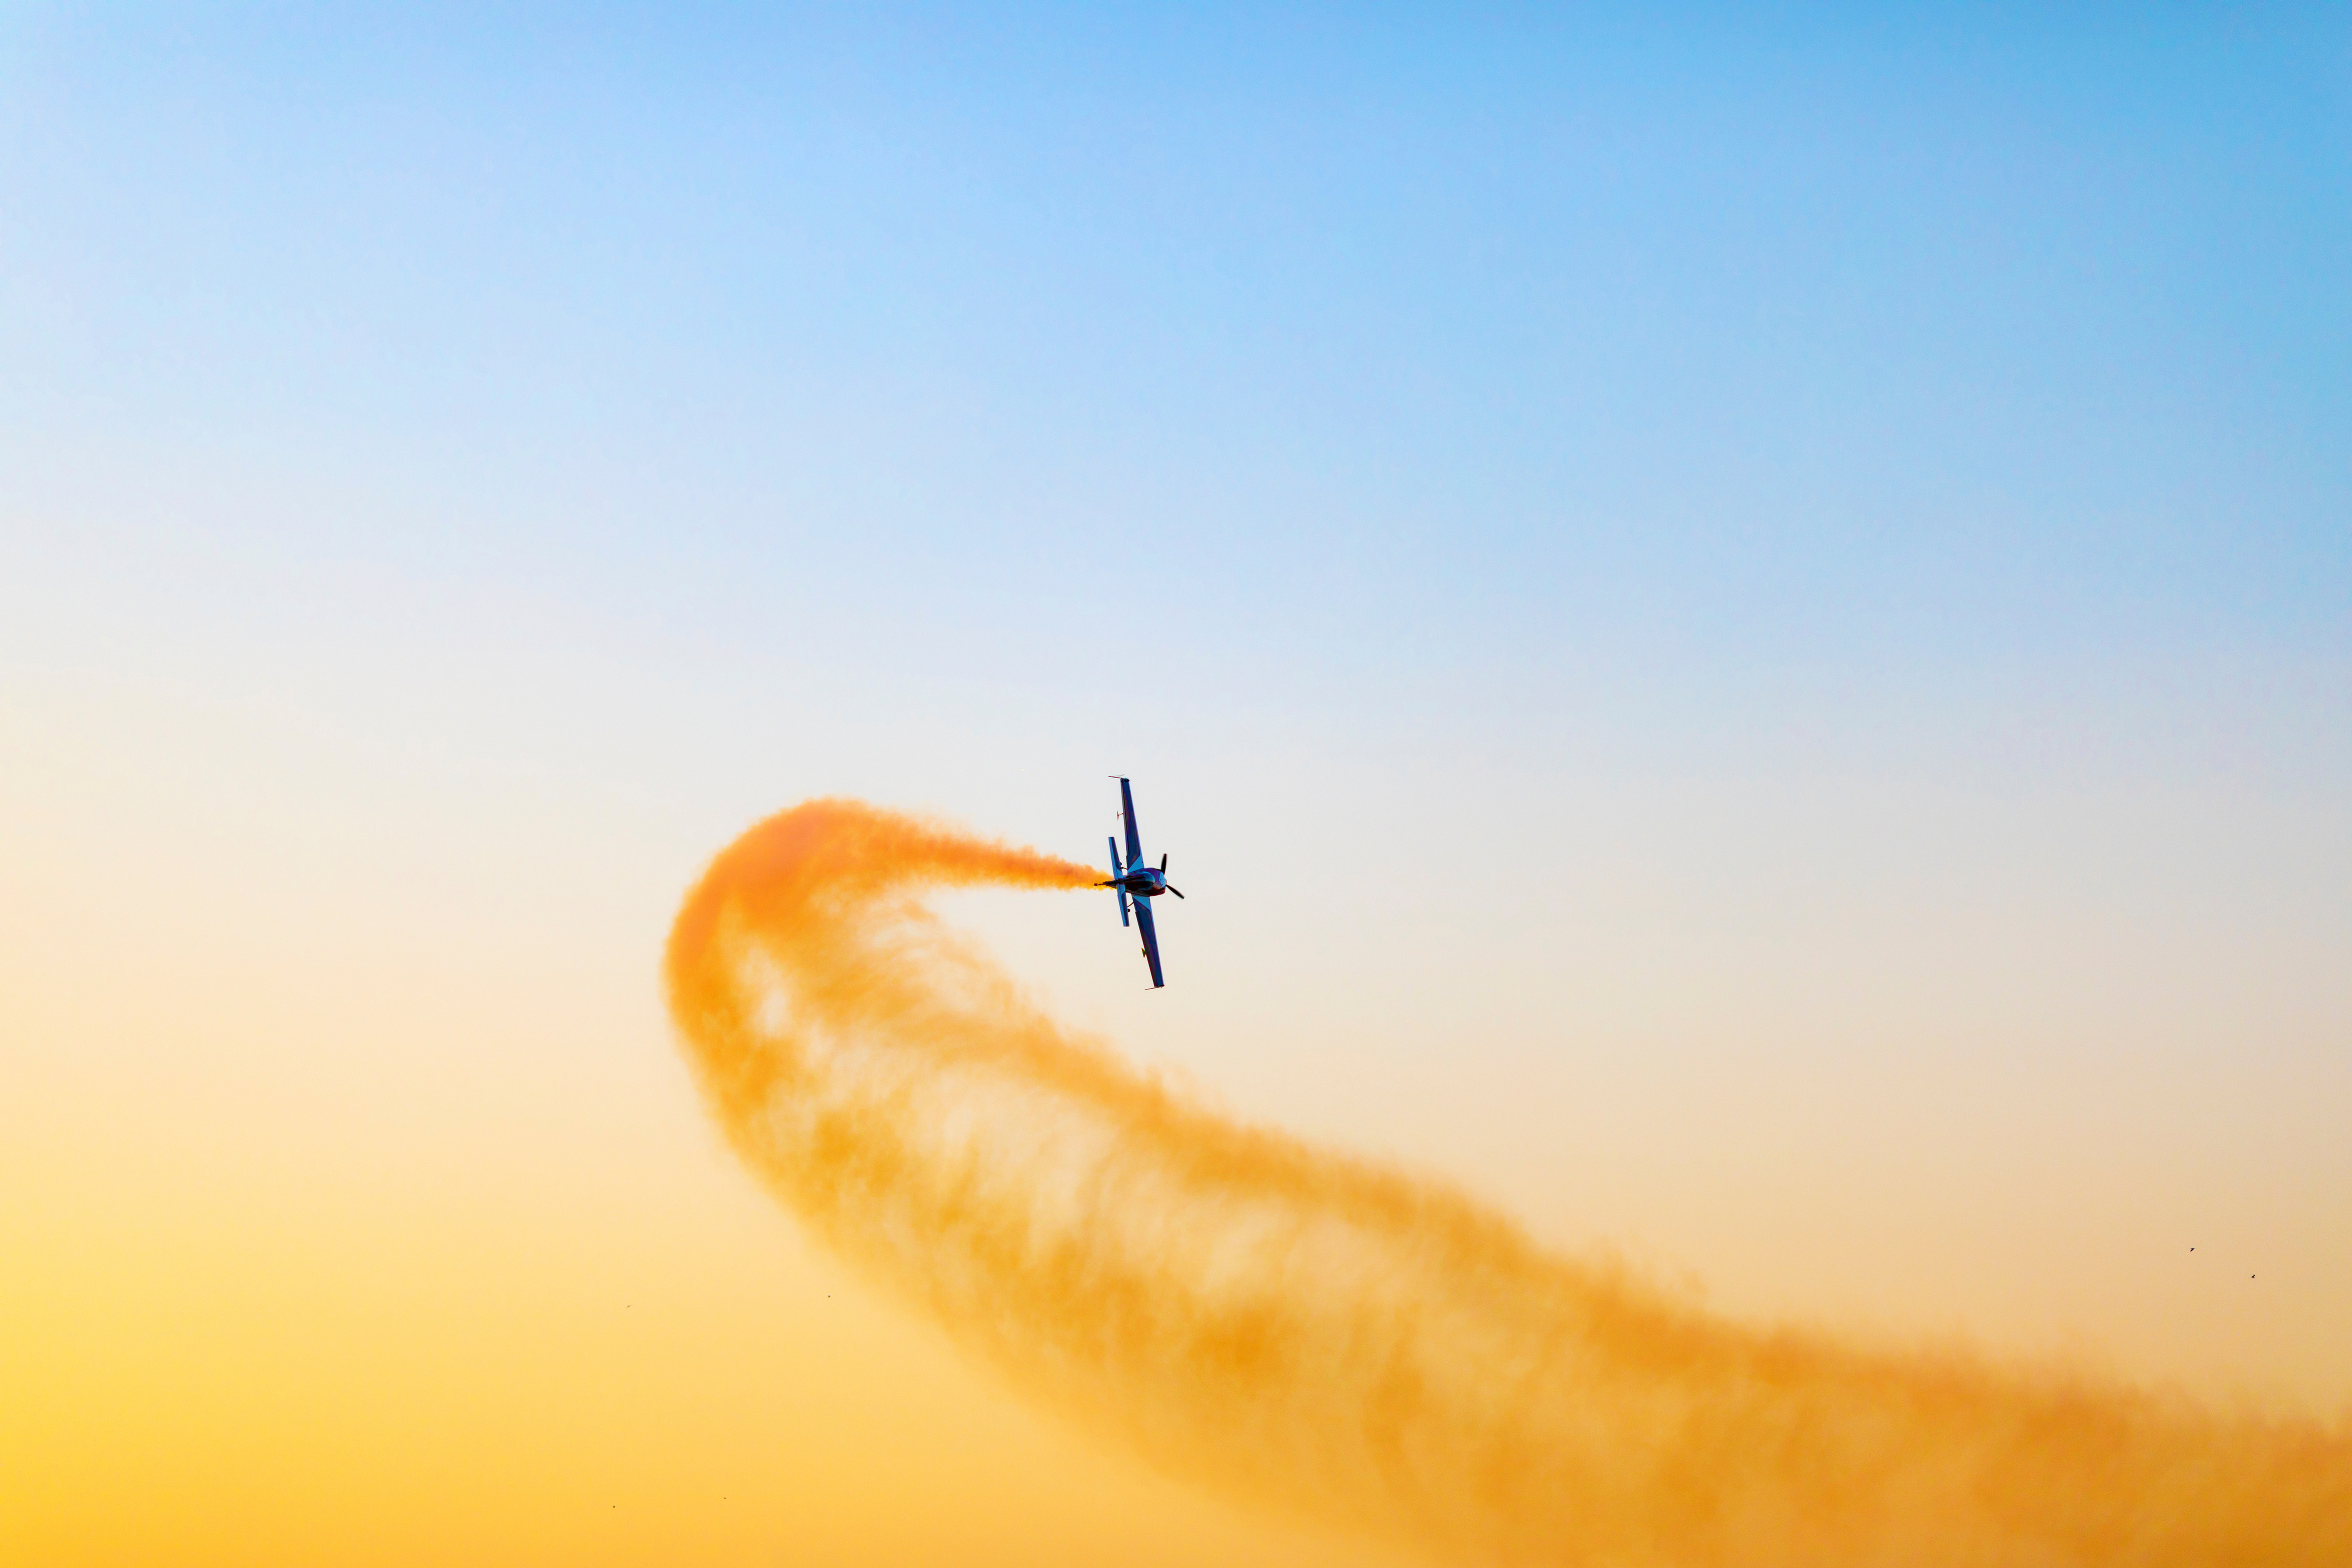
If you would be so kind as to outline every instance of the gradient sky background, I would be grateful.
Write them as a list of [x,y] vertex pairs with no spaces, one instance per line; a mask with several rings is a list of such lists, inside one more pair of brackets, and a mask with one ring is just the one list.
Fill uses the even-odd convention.
[[1151,995],[1108,898],[962,896],[953,906],[1060,1010],[1248,1116],[1459,1179],[1564,1247],[1613,1246],[1734,1313],[2059,1358],[2270,1410],[2352,1407],[2352,16],[2340,7],[112,7],[0,11],[0,1558],[91,1563],[1335,1563],[1402,1561],[1170,1484],[1019,1403],[803,1242],[707,1126],[660,1013],[658,943],[701,862],[761,814],[817,793],[861,794],[1091,859],[1130,771],[1147,842],[1192,896],[1162,920],[1171,987]]

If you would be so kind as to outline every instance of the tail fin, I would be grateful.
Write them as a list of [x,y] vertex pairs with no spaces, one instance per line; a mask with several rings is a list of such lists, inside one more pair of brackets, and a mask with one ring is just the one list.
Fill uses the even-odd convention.
[[[1111,864],[1115,884],[1124,873],[1117,837],[1112,837],[1109,841]],[[1123,885],[1118,885],[1115,890],[1118,899],[1122,926],[1129,926],[1128,894]]]

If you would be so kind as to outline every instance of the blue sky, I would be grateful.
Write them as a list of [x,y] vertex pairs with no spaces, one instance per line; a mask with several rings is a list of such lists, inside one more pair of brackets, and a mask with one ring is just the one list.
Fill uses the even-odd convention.
[[696,600],[704,622],[756,618],[747,595],[827,621],[865,658],[1005,658],[1027,679],[1119,635],[1122,595],[1159,595],[1169,637],[1344,675],[1359,661],[1508,673],[1570,658],[1952,664],[2195,644],[2340,652],[2352,517],[2352,160],[2340,16],[1928,8],[1906,17],[1577,14],[889,7],[779,14],[218,10],[89,17],[26,10],[9,23],[5,384],[21,462],[93,443],[321,468],[415,500],[407,526],[385,531],[323,517],[270,531],[261,551],[424,571],[480,552],[560,597]]

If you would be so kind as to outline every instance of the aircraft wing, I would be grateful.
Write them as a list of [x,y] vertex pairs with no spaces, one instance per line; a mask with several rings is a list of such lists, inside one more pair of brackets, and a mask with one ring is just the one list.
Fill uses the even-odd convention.
[[1132,800],[1129,780],[1121,776],[1122,815],[1129,868],[1139,867],[1143,858]]
[[1156,937],[1156,929],[1150,900],[1139,898],[1131,901],[1136,920],[1140,928],[1144,954],[1147,959],[1155,988],[1164,986],[1160,958]]

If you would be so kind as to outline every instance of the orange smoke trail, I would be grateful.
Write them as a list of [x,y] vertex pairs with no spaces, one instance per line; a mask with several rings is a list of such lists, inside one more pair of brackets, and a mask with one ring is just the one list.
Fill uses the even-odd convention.
[[1603,1565],[1769,1564],[2081,1568],[2352,1563],[2352,1436],[2314,1424],[2238,1420],[2118,1385],[1999,1369],[1958,1353],[1875,1353],[1820,1332],[1755,1330],[1715,1319],[1607,1268],[1560,1257],[1453,1190],[1221,1119],[1045,1017],[985,955],[945,932],[919,900],[933,886],[1083,887],[1099,872],[848,800],[817,800],[768,819],[721,853],[684,903],[665,956],[669,1003],[703,1089],[736,1149],[807,1225],[1045,1400],[1115,1429],[1165,1464],[1280,1497],[1465,1561]]

